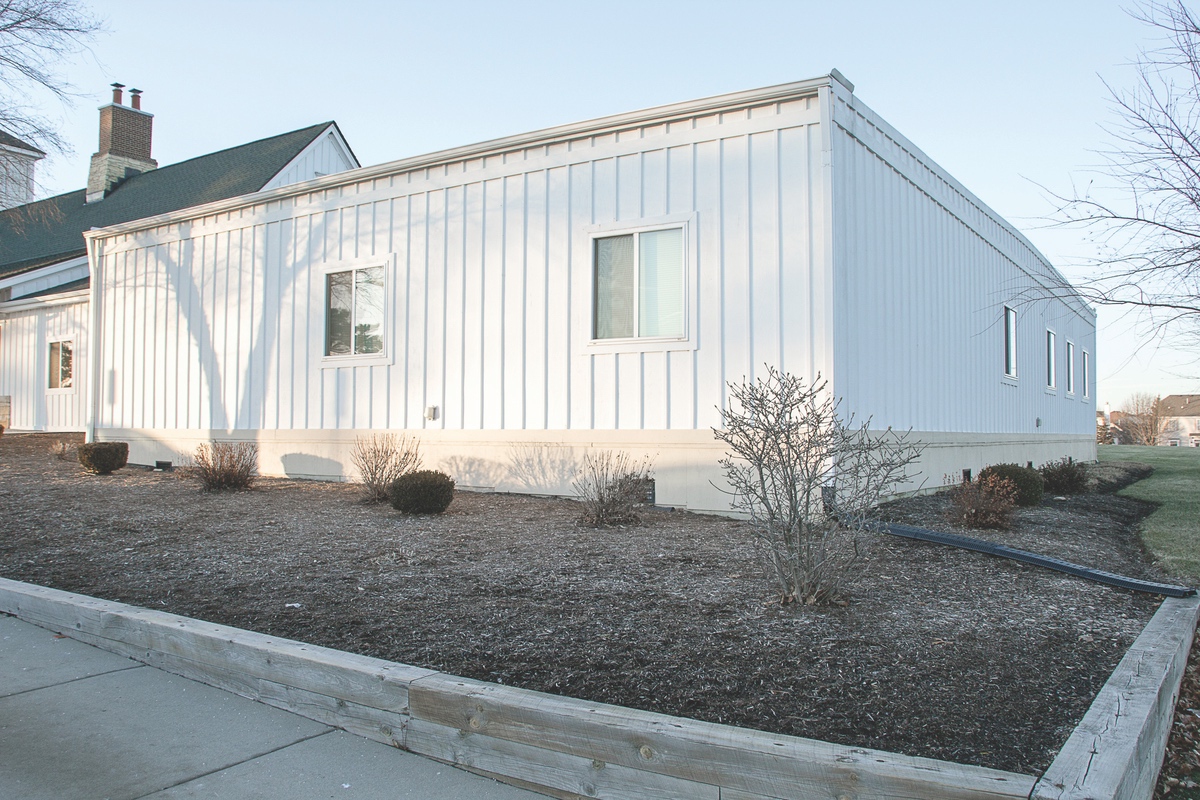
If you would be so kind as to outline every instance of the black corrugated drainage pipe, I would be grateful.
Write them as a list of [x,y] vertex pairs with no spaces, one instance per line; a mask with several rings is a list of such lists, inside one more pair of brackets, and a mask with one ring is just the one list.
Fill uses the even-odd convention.
[[896,536],[957,547],[1007,558],[1047,568],[1109,585],[1132,590],[1171,597],[1188,597],[1197,594],[1197,589],[1140,580],[1078,565],[1065,561],[965,536],[938,532],[906,525],[888,524],[883,530]]

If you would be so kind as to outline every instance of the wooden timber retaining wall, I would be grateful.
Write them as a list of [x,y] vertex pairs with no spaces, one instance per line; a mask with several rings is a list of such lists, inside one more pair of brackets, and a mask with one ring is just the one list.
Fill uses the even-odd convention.
[[1194,633],[1200,616],[1200,597],[1166,599],[1126,654],[1033,792],[1032,800],[1149,800],[1152,796],[1164,754]]
[[[0,611],[108,650],[369,738],[562,798],[605,798],[717,800],[767,800],[901,798],[905,800],[1146,797],[1150,794],[1098,794],[1096,782],[1083,781],[1085,794],[1034,794],[1035,785],[1060,790],[1050,773],[1075,762],[1061,755],[1041,782],[1031,776],[773,734],[578,700],[460,678],[424,669],[0,578]],[[1155,617],[1165,631],[1197,610],[1177,600],[1173,618]],[[1137,763],[1163,753],[1160,745],[1140,748]],[[1124,741],[1104,732],[1106,758]],[[1109,690],[1108,685],[1079,728],[1086,727]],[[1165,741],[1164,725],[1158,722],[1149,733]],[[1118,727],[1132,716],[1123,704]],[[1160,692],[1155,706],[1161,718],[1164,700]],[[1062,753],[1070,751],[1080,734],[1078,730]],[[1160,688],[1170,682],[1169,670],[1159,681]],[[1171,645],[1164,641],[1153,652],[1165,652]],[[1171,715],[1167,707],[1165,729],[1169,731]]]

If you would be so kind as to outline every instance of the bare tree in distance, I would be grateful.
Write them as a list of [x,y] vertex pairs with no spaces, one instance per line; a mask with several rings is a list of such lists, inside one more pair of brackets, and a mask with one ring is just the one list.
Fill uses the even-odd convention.
[[[1104,162],[1099,169],[1114,185],[1087,189],[1061,201],[1060,223],[1085,228],[1099,251],[1092,264],[1095,274],[1077,289],[1090,302],[1141,311],[1156,337],[1180,335],[1190,338],[1200,335],[1200,23],[1182,0],[1152,0],[1134,7],[1130,14],[1163,34],[1161,46],[1142,51],[1135,62],[1139,79],[1134,89],[1122,91],[1106,83],[1119,120],[1107,129],[1114,142],[1111,149],[1100,154]],[[1108,200],[1114,190],[1122,199]]]
[[811,382],[768,366],[766,377],[730,385],[730,408],[721,410],[722,427],[712,432],[729,450],[720,463],[733,493],[733,508],[746,514],[769,576],[775,581],[782,603],[821,604],[843,600],[854,566],[860,558],[861,537],[875,527],[874,509],[882,499],[912,478],[910,468],[920,455],[921,447],[909,441],[910,432],[869,431],[870,419],[860,424],[839,418],[838,403],[828,391],[828,384],[819,375]]
[[1142,392],[1132,394],[1122,405],[1121,429],[1129,439],[1131,444],[1142,445],[1156,445],[1161,435],[1165,431],[1168,420],[1160,398],[1151,394]]

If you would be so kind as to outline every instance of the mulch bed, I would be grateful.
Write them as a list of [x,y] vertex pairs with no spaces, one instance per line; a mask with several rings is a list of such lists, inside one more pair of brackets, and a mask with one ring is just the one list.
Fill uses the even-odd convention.
[[[1158,604],[1158,599],[975,553],[883,536],[871,539],[848,605],[822,608],[780,607],[757,562],[745,522],[652,508],[639,526],[596,530],[578,525],[579,505],[571,500],[459,492],[446,515],[408,518],[386,506],[364,506],[352,485],[263,478],[252,491],[205,495],[194,478],[129,468],[107,477],[91,476],[49,452],[62,437],[11,434],[0,437],[0,575],[493,682],[727,724],[1034,774],[1044,770]],[[1013,531],[975,535],[1136,577],[1166,580],[1141,549],[1135,528],[1150,506],[1103,493],[1058,500],[1016,513]],[[941,518],[948,500],[938,495],[905,500],[888,508],[895,519],[953,531]]]

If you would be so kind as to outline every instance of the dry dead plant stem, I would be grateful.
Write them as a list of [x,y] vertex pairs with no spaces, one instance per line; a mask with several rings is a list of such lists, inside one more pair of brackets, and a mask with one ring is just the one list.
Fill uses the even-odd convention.
[[404,434],[385,433],[356,438],[351,453],[352,462],[358,470],[365,500],[372,503],[389,502],[388,489],[401,476],[420,468],[419,441]]
[[583,523],[595,526],[604,526],[635,523],[639,521],[637,506],[646,503],[653,464],[648,457],[636,462],[625,452],[604,451],[587,452],[572,484],[584,506]]
[[919,457],[921,448],[909,442],[909,433],[869,432],[870,419],[858,426],[838,418],[838,402],[827,393],[827,383],[818,376],[811,386],[800,378],[768,366],[766,378],[730,385],[731,408],[721,410],[723,427],[713,434],[729,448],[721,463],[733,495],[733,508],[747,514],[768,573],[776,583],[783,603],[817,604],[839,600],[845,593],[845,583],[860,555],[860,536],[872,526],[874,508],[895,486],[910,480],[909,468]]
[[250,487],[257,475],[258,445],[250,442],[214,442],[210,444],[201,444],[197,449],[194,457],[196,474],[200,477],[206,491],[217,491],[227,489],[241,489]]

